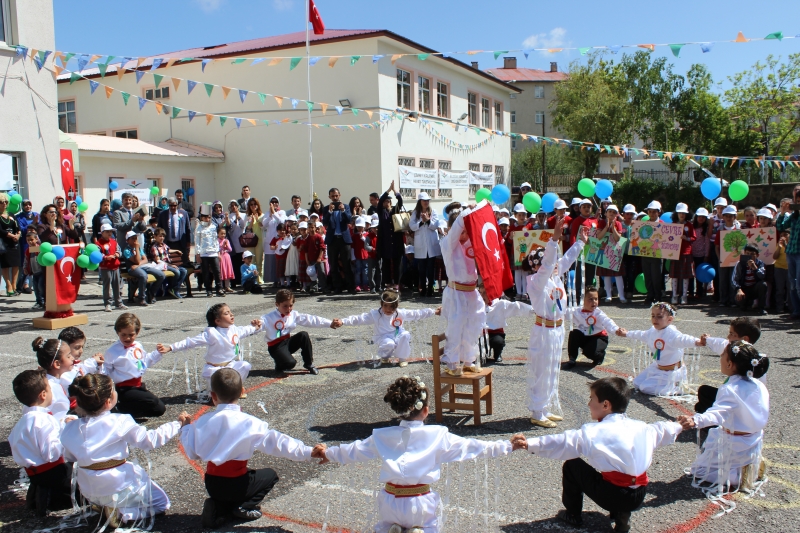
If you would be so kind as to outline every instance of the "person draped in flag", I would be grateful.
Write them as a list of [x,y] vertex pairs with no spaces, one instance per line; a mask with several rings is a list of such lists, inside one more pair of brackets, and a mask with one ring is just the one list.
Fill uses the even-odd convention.
[[555,422],[563,420],[560,410],[558,395],[558,379],[564,335],[563,319],[567,311],[566,293],[562,277],[569,272],[571,266],[581,254],[584,246],[588,239],[588,227],[581,227],[574,245],[558,260],[558,251],[563,229],[563,216],[559,216],[554,223],[553,235],[544,248],[533,250],[526,259],[528,266],[533,273],[527,277],[527,290],[536,318],[531,330],[528,347],[528,407],[531,413],[531,423],[542,427],[551,428],[556,426]]
[[181,351],[203,346],[207,347],[205,358],[206,362],[202,374],[210,389],[210,380],[212,375],[221,368],[231,368],[240,374],[242,381],[246,379],[251,369],[251,364],[243,359],[243,351],[241,347],[241,340],[258,332],[262,324],[261,320],[255,319],[251,321],[251,325],[242,327],[234,325],[234,315],[228,304],[220,303],[210,307],[206,314],[208,326],[200,335],[190,337],[167,346],[158,343],[157,349],[162,355],[172,351]]
[[701,340],[693,336],[682,334],[672,323],[677,312],[669,303],[657,302],[650,307],[652,328],[645,330],[628,331],[622,328],[616,333],[620,336],[631,338],[643,342],[652,354],[653,362],[636,376],[633,382],[634,386],[645,394],[661,396],[678,395],[683,394],[687,376],[686,368],[683,364],[684,349],[702,345]]

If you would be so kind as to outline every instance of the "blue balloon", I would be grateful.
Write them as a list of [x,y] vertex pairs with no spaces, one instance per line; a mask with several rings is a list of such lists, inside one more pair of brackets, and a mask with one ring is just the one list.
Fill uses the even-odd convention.
[[101,263],[103,259],[103,255],[101,251],[97,250],[95,250],[90,254],[89,258],[91,263],[93,264],[97,264]]
[[192,196],[196,193],[195,192],[194,188],[190,188],[192,187],[188,188],[186,192],[187,196]]
[[80,196],[76,196],[75,200],[74,201],[79,205],[84,202]]
[[52,247],[52,253],[56,256],[57,260],[61,260],[65,255],[65,251],[63,247],[57,245]]
[[610,180],[604,179],[600,179],[595,185],[595,194],[599,199],[603,200],[610,197],[613,192],[613,184]]
[[492,201],[496,204],[504,204],[510,199],[511,193],[509,189],[506,185],[502,184],[498,184],[493,187],[491,191],[491,195]]
[[541,208],[545,213],[549,213],[554,211],[554,203],[560,198],[557,194],[552,192],[548,192],[542,197]]
[[660,220],[665,223],[672,223],[672,212],[665,212],[660,216]]
[[112,191],[114,191],[118,189],[119,185],[116,181],[111,181],[109,184],[109,189]]
[[709,200],[713,200],[719,196],[722,189],[721,180],[716,178],[708,177],[701,182],[701,192],[705,198]]
[[712,282],[716,274],[715,270],[709,263],[703,263],[697,266],[696,273],[696,277],[699,282],[704,283],[708,283]]

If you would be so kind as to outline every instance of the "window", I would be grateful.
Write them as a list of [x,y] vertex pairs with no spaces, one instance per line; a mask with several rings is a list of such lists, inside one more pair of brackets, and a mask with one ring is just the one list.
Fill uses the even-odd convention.
[[0,191],[16,191],[24,197],[28,197],[27,188],[20,180],[21,156],[14,154],[0,152]]
[[495,179],[495,184],[504,183],[504,167],[502,166],[496,166],[494,167]]
[[11,20],[11,15],[9,3],[7,0],[0,0],[0,42],[11,44],[12,39],[11,37],[12,33]]
[[468,116],[469,124],[476,125],[478,124],[477,97],[477,95],[473,93],[468,93]]
[[67,201],[74,201],[77,196],[83,197],[82,182],[83,184],[83,177],[82,173],[74,173],[74,188],[71,192],[67,192]]
[[136,129],[132,129],[130,130],[122,130],[114,131],[114,136],[120,138],[134,139],[138,139],[138,133]]
[[496,130],[503,130],[502,111],[502,104],[496,101],[494,105],[495,113],[495,126],[494,126]]
[[481,98],[481,126],[485,128],[491,128],[491,121],[490,101],[486,98]]
[[534,93],[534,97],[538,99],[542,99],[545,97],[544,92],[544,86],[535,86]]
[[437,82],[437,114],[439,117],[448,118],[449,116],[449,98],[448,87],[446,83]]
[[[439,189],[437,197],[440,198],[452,198],[452,189]],[[451,161],[444,161],[440,160],[438,163],[438,168],[444,170],[451,170],[452,165]]]
[[408,72],[397,68],[397,107],[404,109],[411,109],[411,74]]
[[420,76],[418,78],[418,111],[429,115],[431,111],[430,108],[431,103],[430,99],[431,91],[431,79]]
[[535,123],[538,124],[543,124],[544,122],[544,112],[542,111],[537,111],[535,115]]
[[516,111],[510,111],[510,121],[512,124],[516,124]]
[[68,101],[63,101],[58,103],[58,113],[59,129],[65,133],[77,133],[75,100],[70,100]]
[[513,139],[512,137],[511,143],[511,147],[512,149],[516,149],[517,146],[515,145],[517,144],[516,139]]
[[[419,167],[427,169],[435,169],[434,160],[430,159],[419,159]],[[425,192],[429,194],[432,198],[436,198],[436,189],[421,189],[420,192]]]
[[144,95],[145,99],[152,100],[165,100],[170,98],[170,91],[169,87],[165,87],[155,88],[149,88],[144,90]]
[[[416,199],[416,189],[412,188],[402,188],[402,186],[399,190],[400,194],[405,198],[412,198]],[[408,166],[412,167],[415,166],[415,158],[399,157],[398,160],[398,164],[401,166]]]
[[[469,194],[472,198],[481,186],[476,184],[469,184]],[[480,172],[480,164],[474,163],[468,163],[468,170],[476,172]]]
[[188,200],[194,207],[195,204],[195,200],[194,202],[195,195],[189,196],[186,191],[190,189],[194,189],[195,182],[194,178],[181,177],[181,188],[184,192],[184,200]]

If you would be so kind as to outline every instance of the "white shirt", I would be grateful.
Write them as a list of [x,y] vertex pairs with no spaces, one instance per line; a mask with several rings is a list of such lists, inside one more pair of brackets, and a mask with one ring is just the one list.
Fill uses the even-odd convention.
[[24,406],[23,414],[12,430],[8,438],[14,461],[22,467],[40,466],[58,460],[63,454],[63,449],[60,438],[61,428],[60,422],[49,412],[49,408],[34,406]]
[[556,320],[563,319],[567,310],[567,300],[562,275],[567,272],[572,264],[583,250],[584,244],[582,240],[577,240],[560,259],[557,260],[558,244],[552,240],[546,244],[542,264],[537,272],[527,277],[527,289],[533,309],[536,315],[549,320]]
[[300,313],[293,310],[289,315],[283,315],[276,307],[276,309],[264,315],[260,318],[262,325],[261,331],[265,331],[265,341],[270,342],[284,337],[288,337],[297,326],[302,326],[314,328],[325,328],[331,326],[332,321],[322,317]]
[[230,225],[229,240],[234,253],[241,253],[245,250],[239,245],[239,238],[242,234],[247,223],[247,218],[242,212],[234,213],[228,212],[226,216]]
[[70,408],[70,401],[65,387],[64,387],[60,379],[47,373],[46,377],[49,382],[52,393],[52,402],[48,410],[59,421],[63,421],[66,416]]
[[[726,338],[708,337],[706,339],[706,346],[720,357],[730,343]],[[767,385],[767,375],[766,373],[757,379],[765,385]]]
[[157,363],[162,359],[162,355],[156,350],[150,353],[145,353],[144,349],[140,343],[136,341],[130,346],[124,346],[121,341],[116,341],[104,354],[105,361],[102,367],[102,373],[111,377],[115,384],[137,378],[141,378],[147,368]]
[[285,212],[281,210],[277,210],[272,216],[268,212],[263,214],[259,222],[263,229],[262,234],[264,246],[264,254],[269,255],[275,255],[276,251],[270,249],[270,241],[277,236],[277,224],[285,222],[286,218]]
[[227,328],[215,327],[208,327],[200,334],[177,342],[171,345],[173,351],[180,351],[206,345],[207,349],[205,357],[206,363],[217,365],[230,362],[241,354],[240,340],[257,333],[258,329],[252,326],[239,327],[235,325]]
[[[351,316],[341,320],[345,326],[373,325],[373,338],[375,339],[386,336],[394,336],[404,331],[402,324],[406,321],[415,321],[435,316],[435,310],[430,308],[412,310],[404,309],[397,309],[395,314],[389,315],[385,315],[380,308],[358,315]],[[399,317],[399,331],[397,324],[393,325]]]
[[76,377],[92,373],[98,373],[99,367],[98,363],[93,358],[89,358],[83,361],[75,361],[72,370],[61,375],[60,379],[64,390],[68,392],[68,388],[72,383]]
[[464,438],[451,434],[446,427],[434,425],[426,427],[422,421],[408,421],[402,420],[399,426],[377,429],[366,439],[327,448],[326,455],[329,460],[343,464],[367,461],[378,458],[382,460],[379,482],[403,485],[427,484],[434,483],[440,479],[440,464],[447,462],[469,460],[486,454],[490,457],[506,456],[513,449],[509,441],[496,441],[492,442]]
[[427,224],[422,223],[420,218],[415,211],[411,215],[409,223],[409,229],[414,232],[414,256],[418,259],[432,258],[436,256],[435,252],[437,247],[434,246],[434,240],[438,246],[438,216],[435,210],[431,209],[430,219]]
[[219,404],[215,410],[205,414],[193,423],[182,428],[181,433],[181,442],[189,459],[195,460],[210,461],[217,465],[233,460],[242,461],[249,460],[257,449],[263,453],[296,461],[307,461],[311,459],[312,448],[306,445],[301,441],[269,428],[268,423],[248,414],[242,412],[238,404]]
[[669,366],[682,361],[684,349],[693,347],[699,339],[680,333],[674,325],[670,325],[662,330],[658,330],[653,327],[647,330],[639,330],[627,332],[627,337],[633,339],[641,341],[646,345],[648,350],[651,352],[656,363],[661,366]]
[[468,239],[463,245],[460,242],[460,236],[465,230],[463,216],[463,211],[456,219],[447,235],[440,240],[440,244],[443,260],[447,274],[449,280],[455,282],[463,284],[476,284],[478,275],[471,243]]
[[527,316],[533,314],[533,309],[530,305],[520,302],[513,302],[501,299],[495,299],[490,306],[486,307],[486,328],[490,330],[497,330],[506,327],[508,318],[515,316]]
[[614,334],[619,328],[614,321],[605,314],[599,307],[590,312],[581,308],[575,308],[572,312],[574,327],[585,335]]
[[528,440],[528,452],[551,459],[566,460],[585,457],[587,463],[600,472],[618,472],[636,477],[646,472],[652,461],[654,449],[673,443],[681,430],[680,424],[670,421],[662,421],[650,424],[629,418],[623,413],[615,413],[605,416],[602,421],[584,424],[580,429],[566,431],[561,434],[548,435]]
[[704,413],[694,414],[694,420],[698,427],[721,426],[731,431],[750,433],[756,433],[762,431],[767,424],[769,416],[769,394],[765,385],[758,380],[737,375],[733,375],[719,388],[714,404]]

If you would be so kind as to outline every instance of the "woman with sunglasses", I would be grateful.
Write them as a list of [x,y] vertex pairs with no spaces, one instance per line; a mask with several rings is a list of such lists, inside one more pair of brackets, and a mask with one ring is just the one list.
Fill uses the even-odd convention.
[[22,235],[16,220],[8,211],[9,199],[8,195],[4,193],[0,193],[0,245],[0,269],[6,285],[7,296],[17,296],[19,293],[15,291],[19,274],[20,260],[19,242]]
[[70,242],[80,242],[80,237],[78,233],[74,228],[75,218],[70,218],[68,223],[65,223],[63,215],[55,204],[49,204],[42,209],[40,217],[40,222],[37,226],[37,231],[41,242],[48,242],[53,245],[62,245]]

